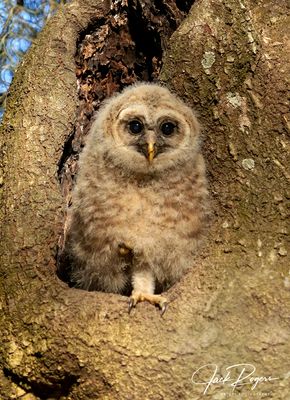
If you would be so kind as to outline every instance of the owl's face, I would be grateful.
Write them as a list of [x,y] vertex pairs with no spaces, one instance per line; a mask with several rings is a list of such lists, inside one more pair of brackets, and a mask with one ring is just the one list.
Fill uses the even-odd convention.
[[140,84],[128,88],[108,101],[103,109],[101,109],[93,127],[104,146],[104,157],[116,166],[130,173],[147,174],[163,171],[184,164],[195,157],[198,150],[199,134],[199,125],[191,109],[165,88],[154,84]]

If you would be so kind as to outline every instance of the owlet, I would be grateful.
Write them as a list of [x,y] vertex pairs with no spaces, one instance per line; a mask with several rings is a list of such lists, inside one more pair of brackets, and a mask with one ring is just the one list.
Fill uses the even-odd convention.
[[127,88],[122,92],[108,99],[97,113],[79,161],[79,171],[72,197],[71,220],[67,238],[67,247],[72,259],[70,279],[79,288],[124,294],[131,294],[129,302],[129,310],[138,303],[145,300],[160,307],[163,314],[167,305],[167,299],[160,294],[178,281],[193,264],[205,223],[207,211],[207,190],[204,161],[200,149],[200,128],[196,117],[192,110],[166,88],[156,84],[140,83]]

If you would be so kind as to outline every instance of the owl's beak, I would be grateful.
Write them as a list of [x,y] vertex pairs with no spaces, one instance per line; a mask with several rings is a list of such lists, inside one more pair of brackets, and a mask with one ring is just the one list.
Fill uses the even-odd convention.
[[154,132],[150,130],[149,130],[146,135],[142,135],[139,139],[137,143],[135,141],[135,145],[136,147],[138,152],[143,154],[146,158],[147,159],[149,164],[152,164],[154,158],[157,154],[158,150],[156,146],[156,137]]
[[155,143],[153,142],[149,142],[148,145],[147,158],[150,164],[152,163],[155,153],[155,148],[154,150]]

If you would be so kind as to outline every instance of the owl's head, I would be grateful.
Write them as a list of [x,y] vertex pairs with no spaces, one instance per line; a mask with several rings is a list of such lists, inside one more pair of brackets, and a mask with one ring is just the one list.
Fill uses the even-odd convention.
[[195,159],[199,146],[199,124],[193,112],[189,107],[166,88],[156,84],[146,83],[140,83],[125,89],[122,93],[118,94],[107,100],[98,112],[91,131],[91,144],[101,146],[104,158],[110,163],[123,171],[132,174],[152,174],[160,172],[189,163]]

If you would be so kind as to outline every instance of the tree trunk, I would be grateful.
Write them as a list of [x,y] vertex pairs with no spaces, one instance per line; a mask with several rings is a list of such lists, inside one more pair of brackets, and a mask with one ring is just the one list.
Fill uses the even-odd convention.
[[[189,1],[118,1],[76,0],[62,8],[50,21],[19,68],[11,88],[1,132],[2,174],[0,178],[1,222],[1,309],[0,334],[2,338],[0,384],[1,399],[82,399],[130,400],[143,398],[153,400],[200,399],[204,392],[214,399],[257,396],[279,400],[289,398],[289,315],[290,297],[288,217],[289,191],[289,126],[290,116],[287,99],[290,48],[287,36],[290,23],[288,1],[200,0],[194,3],[188,16],[167,42],[167,38],[177,27],[190,5]],[[141,304],[128,316],[126,297],[71,288],[56,276],[56,258],[58,242],[63,232],[65,209],[82,140],[79,133],[89,128],[91,114],[105,95],[137,79],[155,79],[163,61],[160,78],[198,110],[204,133],[203,147],[207,162],[209,182],[212,199],[213,219],[204,249],[192,271],[165,294],[172,301],[163,318],[150,304]],[[217,365],[217,377],[226,377],[227,367],[246,363],[246,372],[262,379],[258,384],[246,377],[238,387],[231,386],[242,371],[242,366],[229,369],[231,380],[207,386],[196,383],[209,381]],[[119,58],[113,46],[121,36],[122,53]],[[91,35],[96,49],[89,44]],[[76,74],[80,90],[78,100]],[[211,364],[194,374],[200,367]],[[150,43],[145,46],[146,36]]]

